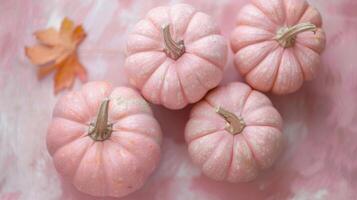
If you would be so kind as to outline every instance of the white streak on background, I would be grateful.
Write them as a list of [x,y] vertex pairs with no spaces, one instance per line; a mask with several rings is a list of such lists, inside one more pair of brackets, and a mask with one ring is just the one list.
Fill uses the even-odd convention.
[[104,30],[108,25],[111,20],[118,5],[117,1],[96,1],[96,3],[90,10],[88,15],[84,21],[83,24],[88,33],[89,33],[87,39],[89,40],[93,40],[95,41],[99,39]]

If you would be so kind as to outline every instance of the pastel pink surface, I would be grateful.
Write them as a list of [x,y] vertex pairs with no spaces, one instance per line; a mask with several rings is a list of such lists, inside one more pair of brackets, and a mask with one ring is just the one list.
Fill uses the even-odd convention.
[[[239,72],[244,76],[247,83],[256,89],[265,92],[271,91],[276,94],[288,94],[297,91],[302,85],[305,80],[312,80],[318,72],[318,68],[320,65],[320,55],[325,46],[325,31],[321,28],[322,20],[319,12],[304,0],[253,0],[251,4],[245,5],[237,15],[236,26],[231,35],[231,46],[234,53],[234,62]],[[316,32],[308,31],[297,34],[293,46],[289,47],[282,46],[274,39],[281,28],[293,26],[305,22],[309,22],[317,26]]]
[[[231,83],[226,86],[221,86],[213,90],[202,100],[193,107],[185,131],[185,137],[188,144],[188,151],[193,161],[200,166],[204,174],[215,180],[233,182],[251,181],[258,176],[258,172],[264,169],[270,168],[282,149],[282,119],[280,115],[265,95],[257,91],[253,90],[246,84],[237,82]],[[221,107],[244,120],[245,126],[241,132],[236,134],[232,134],[225,129],[227,122],[223,117],[219,115],[215,110]]]
[[[311,0],[308,2],[320,11],[324,22],[323,27],[326,33],[327,45],[321,57],[321,66],[315,79],[304,84],[298,92],[284,96],[269,95],[272,102],[284,119],[284,151],[273,167],[263,172],[256,180],[246,183],[227,183],[211,180],[191,161],[184,138],[184,128],[189,116],[191,106],[179,111],[170,111],[159,106],[153,106],[153,113],[161,125],[163,136],[161,161],[157,169],[142,188],[122,199],[129,200],[173,200],[192,199],[196,200],[279,199],[321,199],[332,200],[341,199],[352,200],[357,199],[356,171],[357,167],[356,152],[357,129],[356,118],[357,81],[356,77],[357,27],[356,15],[357,3],[353,0]],[[36,43],[33,32],[46,27],[59,27],[61,20],[66,16],[83,25],[88,35],[80,47],[79,53],[81,61],[87,68],[89,80],[108,80],[115,86],[129,85],[127,78],[124,74],[125,46],[128,37],[127,32],[152,8],[171,3],[163,0],[137,1],[130,0],[110,1],[76,1],[66,0],[56,1],[40,0],[34,1],[12,0],[2,0],[0,8],[0,56],[0,182],[0,198],[48,200],[97,200],[98,198],[83,194],[70,183],[62,180],[56,171],[46,146],[46,136],[54,105],[67,91],[55,96],[53,89],[53,76],[38,81],[36,77],[36,69],[25,56],[23,46]],[[240,9],[251,1],[245,0],[186,0],[191,4],[215,18],[220,26],[223,34],[227,39],[235,27],[235,18]],[[228,60],[223,77],[223,84],[243,79],[236,72],[233,62],[233,53],[229,50]],[[80,81],[75,81],[74,90],[81,89]],[[107,200],[113,200],[116,198],[99,198]]]
[[[49,126],[47,138],[47,146],[50,153],[53,157],[54,165],[59,173],[70,180],[79,191],[95,196],[103,196],[122,197],[137,190],[143,186],[146,180],[156,167],[160,157],[161,131],[159,125],[153,116],[150,107],[138,93],[132,89],[125,87],[112,88],[112,86],[106,82],[91,82],[84,85],[80,91],[71,92],[59,99],[54,109],[53,118]],[[108,112],[109,116],[109,123],[113,124],[113,131],[108,139],[101,141],[94,141],[88,134],[90,123],[95,122],[99,106],[106,98],[110,99]]]
[[[222,79],[224,69],[227,59],[227,46],[225,38],[221,35],[219,28],[213,18],[206,14],[198,11],[190,5],[186,4],[177,4],[170,7],[159,6],[149,11],[145,18],[139,21],[134,27],[128,37],[127,44],[127,57],[125,62],[125,66],[130,83],[139,89],[146,99],[155,104],[159,104],[171,109],[180,109],[191,103],[197,102],[205,95],[207,91],[217,86]],[[165,47],[162,30],[165,25],[170,25],[170,32],[174,41],[184,40],[185,53],[176,60],[169,57],[163,50]]]

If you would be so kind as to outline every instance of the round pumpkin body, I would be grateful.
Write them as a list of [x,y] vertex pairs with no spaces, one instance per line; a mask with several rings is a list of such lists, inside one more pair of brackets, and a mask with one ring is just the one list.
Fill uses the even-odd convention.
[[237,25],[231,35],[231,46],[234,52],[234,62],[236,67],[245,78],[247,83],[254,88],[261,91],[266,92],[270,91],[276,94],[288,94],[297,91],[302,85],[305,80],[312,80],[316,75],[318,67],[320,64],[320,55],[325,46],[325,34],[322,28],[322,20],[319,12],[304,0],[252,0],[252,4],[245,5],[239,13],[236,22]]
[[201,12],[196,11],[192,6],[185,4],[178,4],[170,7],[157,7],[148,12],[145,18],[137,23],[128,37],[127,44],[127,57],[125,63],[125,69],[128,75],[130,83],[139,89],[144,97],[152,103],[162,105],[170,109],[180,109],[186,106],[187,104],[196,102],[203,98],[207,91],[217,86],[222,78],[223,70],[227,60],[227,42],[221,34],[218,27],[210,16]]
[[210,92],[207,96],[193,107],[185,131],[185,138],[188,145],[188,150],[193,162],[200,166],[205,175],[215,180],[233,182],[241,182],[253,180],[259,173],[259,171],[269,168],[274,162],[281,151],[282,143],[282,118],[271,102],[264,94],[252,89],[247,84],[235,82],[228,85],[219,87]]
[[47,145],[49,152],[53,158],[54,164],[59,174],[72,181],[73,185],[80,191],[95,196],[102,196],[121,197],[139,189],[154,170],[159,161],[160,155],[161,131],[160,126],[153,116],[150,108],[144,99],[135,90],[125,87],[114,88],[106,82],[92,82],[84,85],[81,90],[68,93],[59,99],[54,109],[53,118],[49,126],[47,137]]

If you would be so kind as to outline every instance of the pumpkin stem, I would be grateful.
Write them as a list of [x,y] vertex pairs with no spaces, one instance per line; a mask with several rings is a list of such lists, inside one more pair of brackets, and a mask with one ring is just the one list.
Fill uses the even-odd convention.
[[182,40],[175,42],[172,38],[170,31],[170,25],[167,25],[162,29],[163,33],[165,47],[164,51],[166,54],[166,55],[175,60],[176,60],[182,56],[185,52],[185,50],[184,41]]
[[221,107],[216,108],[216,112],[226,120],[227,124],[225,128],[227,131],[234,135],[238,134],[242,132],[246,125],[242,118],[240,117],[238,117],[233,113],[226,110]]
[[105,99],[101,104],[98,111],[97,118],[95,122],[90,124],[88,136],[89,135],[93,140],[98,141],[103,141],[110,137],[110,136],[112,132],[112,124],[108,123],[108,117],[109,99]]
[[278,30],[274,39],[283,47],[286,48],[292,47],[294,45],[297,34],[308,31],[312,31],[315,33],[317,29],[316,25],[313,24],[309,22],[304,22],[306,23],[301,23],[291,27],[283,27]]

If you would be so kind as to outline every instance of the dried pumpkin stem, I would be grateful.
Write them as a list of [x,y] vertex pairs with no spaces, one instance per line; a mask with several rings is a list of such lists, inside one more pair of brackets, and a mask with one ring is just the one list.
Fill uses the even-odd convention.
[[88,135],[94,140],[97,141],[103,141],[110,137],[110,136],[112,132],[112,124],[108,123],[108,117],[109,99],[105,99],[101,104],[98,111],[97,118],[95,122],[90,124],[89,133]]
[[282,46],[285,48],[286,48],[290,47],[294,45],[297,34],[308,31],[311,31],[316,32],[317,28],[316,25],[313,24],[309,22],[304,22],[306,23],[301,23],[291,27],[283,27],[278,30],[274,39]]
[[182,56],[185,52],[184,40],[181,40],[177,42],[173,40],[170,31],[170,25],[167,25],[162,29],[163,33],[165,47],[164,51],[166,54],[166,55],[175,60],[176,60]]
[[226,120],[227,124],[225,128],[227,131],[234,135],[241,133],[246,125],[243,119],[244,118],[238,117],[233,113],[226,110],[221,107],[216,108],[216,112]]

